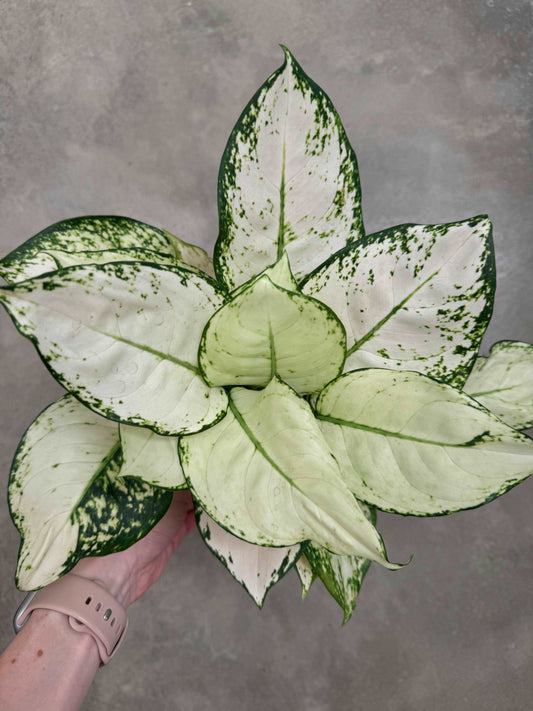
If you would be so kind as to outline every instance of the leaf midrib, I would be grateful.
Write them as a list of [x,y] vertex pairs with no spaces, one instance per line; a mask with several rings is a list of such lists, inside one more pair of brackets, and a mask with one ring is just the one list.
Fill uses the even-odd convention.
[[461,448],[468,447],[473,447],[485,438],[490,432],[486,431],[466,442],[456,443],[449,443],[417,437],[370,426],[355,422],[333,417],[329,415],[322,414],[317,412],[315,416],[319,420],[345,427],[356,429],[388,437],[437,446]]
[[500,388],[496,388],[491,390],[475,392],[466,391],[470,396],[475,398],[477,397],[489,395],[496,393],[506,392],[507,391],[523,387],[523,384],[516,384],[516,385],[505,387]]
[[269,455],[255,435],[249,427],[234,401],[230,392],[229,394],[229,407],[235,418],[253,445],[275,470],[294,488],[307,498],[305,492],[289,477],[288,477],[275,461]]
[[353,344],[352,347],[347,350],[347,357],[348,357],[362,346],[366,342],[372,338],[376,332],[396,314],[416,293],[440,272],[441,267],[440,267],[422,282],[400,302],[396,305],[373,327],[360,339]]
[[397,313],[405,304],[409,300],[427,283],[437,275],[438,275],[442,268],[452,260],[463,248],[471,237],[469,234],[466,238],[450,256],[425,280],[422,282],[398,304],[382,319],[359,340],[355,342],[351,348],[347,350],[346,358],[361,347],[364,343],[373,337],[375,333]]
[[186,361],[181,360],[172,355],[163,353],[145,345],[141,345],[123,337],[110,334],[106,332],[95,329],[89,329],[115,340],[126,344],[138,349],[139,350],[147,352],[162,360],[170,361],[187,369],[198,375],[200,374],[199,368]]
[[105,471],[117,453],[121,445],[120,439],[118,436],[116,442],[109,451],[105,458],[101,461],[100,465],[87,483],[82,493],[72,508],[70,518],[71,520],[83,499],[95,480]]
[[[49,311],[54,312],[64,318],[76,323],[80,323],[82,327],[93,332],[123,343],[137,349],[148,353],[162,360],[166,360],[174,363],[189,370],[195,374],[200,375],[199,368],[188,362],[177,358],[169,354],[161,352],[146,345],[142,345],[121,336],[111,334],[93,327],[57,309],[53,308],[49,305],[43,306]],[[27,294],[19,295],[13,290],[13,293],[16,297],[34,304],[38,307],[42,305],[38,303],[23,297]]]

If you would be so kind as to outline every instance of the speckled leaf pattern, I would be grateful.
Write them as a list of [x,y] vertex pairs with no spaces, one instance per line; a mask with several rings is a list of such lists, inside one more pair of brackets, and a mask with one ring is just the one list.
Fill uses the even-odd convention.
[[81,558],[93,555],[103,555],[125,549],[147,534],[164,514],[170,505],[172,494],[138,481],[125,481],[120,476],[121,455],[117,424],[100,417],[83,406],[68,394],[42,412],[29,428],[22,439],[13,462],[9,484],[9,501],[11,516],[22,537],[15,582],[21,590],[33,590],[48,584],[70,570]]
[[495,283],[493,250],[490,221],[483,215],[463,222],[427,226],[417,225],[403,225],[372,235],[334,255],[302,284],[302,292],[319,299],[332,308],[344,324],[347,334],[347,357],[343,371],[369,367],[417,371],[462,388],[471,368],[492,312]]
[[159,435],[149,429],[120,424],[119,429],[122,451],[123,461],[120,473],[122,477],[132,477],[155,486],[176,490],[185,489],[187,486],[182,468],[179,460],[177,444],[178,438]]
[[287,546],[311,539],[334,552],[364,555],[390,568],[398,567],[388,562],[380,536],[364,515],[343,481],[337,462],[330,451],[308,404],[283,382],[276,378],[262,391],[241,388],[231,389],[228,413],[222,421],[202,433],[181,438],[179,446],[181,463],[194,498],[215,521],[239,537],[258,545]]
[[212,260],[203,249],[195,245],[183,241],[166,230],[163,229],[162,231],[167,239],[173,254],[176,259],[201,270],[201,271],[214,278],[215,274]]
[[219,235],[215,248],[214,264],[217,277],[232,289],[246,281],[280,257],[284,248],[288,252],[294,275],[300,279],[334,252],[363,234],[360,200],[360,189],[356,158],[332,103],[322,90],[305,74],[292,55],[285,49],[285,62],[262,86],[244,110],[230,137],[222,159],[219,176]]
[[294,564],[300,553],[301,545],[271,548],[252,544],[238,538],[220,526],[204,511],[196,505],[196,518],[199,531],[206,545],[222,563],[236,580],[240,583],[261,609],[266,596],[271,587],[283,577]]
[[210,278],[176,267],[172,270],[139,264],[114,263],[74,267],[1,289],[0,300],[7,308],[21,333],[32,340],[55,377],[90,408],[107,417],[152,429],[159,434],[177,435],[206,427],[223,417],[228,398],[222,389],[208,387],[198,373],[197,350],[203,328],[214,311],[222,305],[223,297]]
[[358,499],[385,511],[423,516],[450,513],[481,505],[504,493],[533,472],[533,440],[507,426],[467,395],[419,373],[369,369],[343,375],[324,389],[317,401],[317,416],[324,434],[337,460],[345,482]]
[[70,219],[54,224],[23,243],[0,261],[0,275],[9,283],[13,283],[34,277],[58,269],[52,256],[45,254],[48,249],[62,250],[70,253],[111,249],[136,248],[146,249],[174,256],[175,253],[163,231],[127,217],[111,216],[88,216]]
[[[362,583],[371,563],[368,559],[356,556],[342,556],[333,554],[310,541],[305,547],[305,554],[312,573],[320,578],[328,591],[340,606],[344,612],[343,624],[347,623],[352,615]],[[362,509],[369,521],[374,525],[376,524],[376,513],[374,508],[360,503]]]
[[506,423],[517,430],[533,427],[533,345],[515,341],[502,341],[493,345],[488,358],[478,357],[463,389]]
[[298,558],[295,566],[302,589],[302,599],[305,599],[316,577],[310,564],[304,553]]
[[211,385],[245,385],[265,387],[276,374],[299,393],[316,392],[342,372],[346,343],[344,327],[330,309],[319,301],[282,287],[272,281],[267,271],[263,276],[253,279],[247,288],[243,288],[213,316],[207,325],[201,340],[199,352],[199,366],[206,382]]

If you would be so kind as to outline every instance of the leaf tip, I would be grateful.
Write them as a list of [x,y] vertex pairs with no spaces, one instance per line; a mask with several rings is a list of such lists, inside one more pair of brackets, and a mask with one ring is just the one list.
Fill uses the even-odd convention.
[[293,54],[291,52],[288,48],[288,47],[280,43],[279,47],[280,46],[284,54],[284,63],[282,67],[283,70],[286,66],[290,66],[293,65],[296,61]]

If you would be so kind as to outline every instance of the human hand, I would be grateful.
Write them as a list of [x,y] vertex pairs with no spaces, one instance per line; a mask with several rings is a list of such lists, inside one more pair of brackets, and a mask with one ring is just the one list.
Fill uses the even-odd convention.
[[126,608],[143,595],[160,576],[172,554],[178,545],[195,526],[192,498],[188,491],[175,493],[171,504],[166,514],[146,536],[126,550],[105,556],[84,558],[71,570],[74,574],[101,581],[109,592]]

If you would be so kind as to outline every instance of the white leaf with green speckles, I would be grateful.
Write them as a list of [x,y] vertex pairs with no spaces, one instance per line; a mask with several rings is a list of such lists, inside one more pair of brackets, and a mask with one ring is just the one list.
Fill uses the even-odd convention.
[[10,253],[0,261],[0,275],[9,283],[13,283],[34,277],[57,269],[54,259],[45,253],[48,249],[66,251],[71,253],[114,249],[135,248],[146,249],[172,256],[176,254],[164,231],[130,218],[115,216],[87,216],[62,221],[47,228],[31,238]]
[[252,280],[248,287],[243,288],[212,317],[205,329],[199,348],[199,365],[205,380],[211,385],[237,385],[266,386],[276,374],[299,393],[308,393],[320,390],[324,385],[342,372],[346,344],[344,328],[333,312],[321,302],[285,288],[271,280],[277,276],[268,270],[265,274]]
[[127,548],[149,532],[166,511],[171,502],[172,494],[140,482],[126,482],[119,476],[121,456],[117,424],[98,416],[68,394],[42,412],[29,428],[22,439],[12,465],[8,491],[11,516],[22,537],[15,582],[20,589],[31,590],[48,584],[70,570],[81,558],[96,554],[103,555]]
[[197,365],[197,351],[202,332],[210,316],[222,305],[223,296],[208,278],[187,270],[138,264],[111,264],[73,267],[0,289],[0,301],[7,308],[21,333],[32,340],[55,377],[90,408],[110,418],[152,429],[159,434],[179,435],[184,432],[197,431],[212,424],[224,415],[228,399],[222,388],[209,388],[200,376]]
[[507,426],[467,395],[419,373],[369,369],[343,375],[323,390],[316,404],[317,416],[324,435],[336,457],[345,482],[358,499],[385,511],[423,516],[450,513],[481,505],[504,493],[533,472],[533,440]]
[[302,588],[302,599],[305,599],[316,577],[316,575],[304,553],[303,553],[297,561],[295,566]]
[[360,200],[360,189],[356,158],[332,103],[323,91],[305,74],[292,55],[285,49],[285,62],[263,85],[244,110],[230,137],[223,156],[219,176],[219,235],[215,248],[215,272],[232,289],[266,268],[287,249],[294,275],[300,279],[334,252],[363,234]]
[[347,338],[347,356],[344,371],[370,367],[418,371],[459,387],[464,384],[491,316],[495,282],[490,221],[484,215],[462,222],[431,226],[403,225],[369,236],[333,256],[304,281],[301,291],[324,302],[333,309],[346,328]]
[[214,278],[215,274],[212,260],[203,249],[195,245],[183,241],[166,230],[163,229],[162,231],[167,239],[174,255],[178,260],[199,269],[208,275]]
[[364,555],[390,568],[398,567],[388,562],[380,535],[367,520],[344,482],[338,465],[330,451],[308,403],[276,377],[263,391],[235,388],[230,391],[228,413],[222,421],[202,433],[181,438],[179,443],[180,459],[193,496],[213,519],[239,537],[259,545],[288,546],[310,539],[334,552]]
[[524,429],[533,427],[533,345],[515,341],[502,341],[492,346],[489,358],[479,357],[476,361],[464,388],[465,391],[510,426],[516,429]]
[[[342,556],[331,553],[325,549],[311,542],[305,546],[305,555],[313,575],[319,577],[328,591],[344,611],[343,625],[347,623],[353,612],[362,583],[371,563],[368,559],[356,556]],[[376,513],[374,508],[360,504],[362,509],[369,521],[374,525],[376,524]]]
[[120,424],[119,430],[123,456],[123,462],[120,474],[124,477],[133,477],[155,486],[176,490],[188,488],[179,459],[177,443],[179,438],[158,435],[149,429]]
[[256,545],[238,538],[217,524],[207,513],[197,506],[196,511],[196,519],[200,533],[206,545],[223,564],[231,574],[244,588],[254,600],[258,606],[262,608],[266,595],[272,586],[280,580],[294,564],[300,553],[301,545],[286,547],[268,547]]

